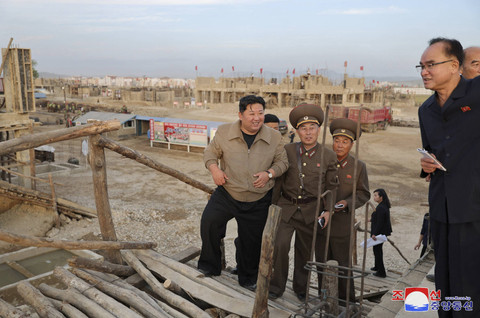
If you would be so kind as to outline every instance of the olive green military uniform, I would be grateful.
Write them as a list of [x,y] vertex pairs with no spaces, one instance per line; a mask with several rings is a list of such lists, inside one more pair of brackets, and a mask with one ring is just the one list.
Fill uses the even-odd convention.
[[[357,172],[357,177],[355,209],[351,208],[353,204],[354,171],[355,157],[349,154],[341,161],[336,160],[336,165],[338,169],[338,177],[340,185],[337,190],[336,202],[343,200],[347,201],[347,206],[343,211],[335,212],[331,218],[330,235],[327,260],[336,260],[340,266],[348,267],[350,258],[349,253],[350,236],[352,224],[351,223],[351,213],[356,209],[364,205],[370,198],[369,185],[366,164],[358,159]],[[352,140],[356,140],[356,122],[346,119],[337,119],[332,121],[330,129],[333,136],[342,136],[350,138]],[[316,253],[320,258],[322,262],[327,262],[324,258],[327,231],[320,231],[320,241],[316,245]],[[346,300],[347,279],[339,278],[339,298]],[[349,299],[353,301],[355,296],[353,279],[351,281],[349,293],[350,293]],[[347,275],[346,271],[342,274]]]
[[[326,189],[333,190],[337,187],[336,164],[336,155],[329,149],[324,149],[324,162],[321,166],[321,158],[322,146],[318,144],[307,151],[301,143],[289,143],[285,147],[289,163],[289,169],[281,177],[276,179],[273,198],[272,202],[283,209],[275,243],[274,262],[272,279],[270,283],[270,292],[280,296],[284,292],[288,276],[289,264],[289,253],[292,237],[295,232],[295,242],[293,284],[293,289],[298,295],[306,293],[308,272],[303,268],[310,258],[317,202],[319,180],[322,178],[322,194]],[[301,112],[302,122],[296,125],[299,120],[289,118],[292,125],[297,128],[301,123],[313,122]],[[323,112],[319,114],[314,114],[322,119],[318,121],[312,121],[320,125],[323,120]],[[332,206],[333,202],[332,196],[328,196],[330,202],[326,202],[325,206]],[[308,113],[312,109],[306,108],[305,112]],[[294,109],[291,114],[298,111]],[[300,159],[300,167],[298,162]]]
[[[337,190],[337,202],[343,200],[347,200],[347,207],[344,211],[335,213],[331,218],[331,224],[328,254],[328,259],[337,260],[340,266],[348,267],[350,258],[348,254],[350,241],[351,220],[353,191],[354,169],[355,158],[349,154],[341,163],[337,161],[338,175],[340,185]],[[358,208],[364,205],[370,199],[370,195],[367,172],[365,163],[359,160],[357,168],[357,193],[355,206]],[[320,231],[320,239],[316,245],[316,254],[319,255],[321,261],[325,262],[324,258],[326,239],[326,231]],[[347,279],[339,279],[339,299],[346,299]],[[351,280],[350,289],[350,300],[354,300],[355,294],[353,280]]]

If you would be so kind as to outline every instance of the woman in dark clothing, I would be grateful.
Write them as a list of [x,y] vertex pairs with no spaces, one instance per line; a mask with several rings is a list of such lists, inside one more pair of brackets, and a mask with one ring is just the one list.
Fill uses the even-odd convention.
[[[392,230],[390,218],[390,209],[391,205],[388,197],[384,189],[378,189],[374,191],[374,201],[378,203],[376,210],[372,213],[371,222],[372,222],[371,229],[371,236],[373,240],[376,240],[376,236],[382,234],[388,236],[391,234]],[[383,243],[373,246],[373,250],[375,259],[375,265],[371,270],[377,271],[372,275],[380,277],[386,277],[386,273],[383,261]]]

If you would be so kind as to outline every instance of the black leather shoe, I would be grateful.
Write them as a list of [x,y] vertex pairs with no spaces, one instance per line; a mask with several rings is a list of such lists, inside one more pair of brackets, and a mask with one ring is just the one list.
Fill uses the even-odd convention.
[[375,271],[379,270],[375,267],[371,267],[370,270]]
[[274,300],[280,297],[282,295],[273,292],[269,292],[269,299],[270,299]]
[[236,267],[232,269],[231,273],[234,275],[238,275],[238,267]]
[[302,302],[304,302],[306,298],[306,293],[296,293],[297,298]]
[[435,278],[434,274],[428,274],[427,276],[426,274],[426,279],[431,282],[435,282]]
[[385,278],[386,276],[386,274],[382,274],[378,272],[374,272],[376,273],[373,273],[373,275],[381,278]]
[[219,275],[216,275],[212,272],[204,269],[198,268],[198,271],[202,273],[205,277],[217,276]]
[[256,290],[257,284],[255,283],[251,284],[246,284],[240,285],[243,287],[249,290],[254,292]]

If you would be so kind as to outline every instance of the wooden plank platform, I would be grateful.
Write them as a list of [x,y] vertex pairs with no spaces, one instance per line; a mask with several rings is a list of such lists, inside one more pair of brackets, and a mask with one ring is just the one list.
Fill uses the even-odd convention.
[[[387,278],[380,278],[372,275],[373,271],[367,270],[368,275],[364,277],[364,284],[362,316],[367,316],[370,311],[375,307],[376,303],[369,300],[369,298],[374,297],[381,296],[390,290],[398,281],[402,277],[396,272],[387,272]],[[304,304],[299,301],[292,288],[292,282],[289,278],[284,294],[280,297],[274,300],[269,299],[269,305],[289,312],[293,315],[304,313]],[[215,280],[244,295],[250,297],[253,302],[256,294],[242,287],[238,284],[237,276],[228,271],[223,271],[221,276],[211,277]],[[360,289],[361,285],[361,278],[355,278],[355,285],[356,303],[359,304],[361,293]],[[318,294],[318,290],[317,286],[311,285],[310,293],[313,303],[318,302],[316,298]],[[196,268],[196,262],[193,261],[188,263]],[[359,266],[354,268],[360,270]]]

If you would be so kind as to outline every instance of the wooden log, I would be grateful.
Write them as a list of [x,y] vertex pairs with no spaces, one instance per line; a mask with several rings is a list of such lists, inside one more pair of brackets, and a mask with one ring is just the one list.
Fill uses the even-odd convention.
[[17,285],[17,289],[18,293],[22,296],[25,301],[33,307],[40,317],[51,318],[65,318],[65,316],[57,310],[51,302],[39,291],[28,282],[26,281],[22,281]]
[[141,314],[148,318],[168,317],[159,312],[143,299],[133,291],[116,286],[99,278],[79,269],[72,268],[72,271],[76,276],[86,281],[94,286],[106,294],[128,305],[133,308]]
[[24,318],[29,317],[20,310],[0,298],[0,317],[13,318]]
[[57,300],[58,299],[49,298],[49,300],[55,307],[56,308],[68,317],[71,318],[87,318],[89,317],[75,307],[71,305],[68,303]]
[[281,208],[272,204],[269,208],[268,218],[262,235],[262,244],[258,275],[255,301],[251,317],[254,318],[266,318],[269,316],[268,307],[268,300],[270,279],[272,274],[274,244],[275,240],[281,213]]
[[0,241],[4,241],[13,244],[21,246],[51,247],[70,250],[89,249],[89,250],[96,249],[110,250],[131,249],[140,249],[156,247],[157,244],[152,242],[137,242],[115,241],[80,241],[58,240],[47,238],[33,237],[10,233],[6,231],[0,230]]
[[[151,259],[156,262],[162,263],[170,268],[194,281],[220,293],[239,299],[251,300],[251,297],[246,296],[216,281],[212,278],[206,277],[199,271],[187,265],[179,263],[172,259],[153,250],[148,249],[143,252],[139,253],[134,253],[139,257],[143,258],[146,257]],[[245,290],[244,288],[241,289]]]
[[95,288],[81,279],[72,274],[67,270],[61,267],[56,267],[54,270],[54,275],[58,278],[67,286],[73,287],[89,298],[93,300],[106,309],[115,315],[119,317],[123,317],[140,318],[141,316],[130,309],[104,293]]
[[179,311],[158,300],[156,300],[157,304],[168,314],[172,317],[177,318],[187,318],[189,317],[185,315]]
[[45,295],[52,298],[66,302],[74,306],[79,309],[90,317],[109,318],[115,318],[115,316],[96,302],[82,294],[77,290],[73,288],[68,288],[65,290],[58,289],[50,286],[44,283],[39,285],[39,290]]
[[[103,240],[108,241],[116,241],[117,238],[113,221],[108,197],[107,178],[105,155],[104,148],[97,145],[97,142],[101,136],[95,135],[89,137],[88,145],[89,149],[89,160],[92,172],[94,193],[98,219]],[[113,251],[107,250],[104,257],[107,261],[118,264],[122,264],[122,257],[119,251]]]
[[[217,307],[239,315],[247,317],[251,315],[253,307],[251,302],[235,298],[211,289],[206,286],[188,278],[177,271],[165,265],[150,258],[144,253],[136,253],[142,262],[151,270],[163,277],[174,281],[182,287],[182,289],[193,297],[203,301],[215,307]],[[289,317],[290,314],[278,309],[272,308],[271,312],[273,317]],[[129,251],[129,253],[134,253]]]
[[121,128],[121,123],[117,120],[111,120],[109,121],[97,122],[90,124],[55,130],[38,133],[31,135],[25,135],[21,137],[12,139],[6,141],[0,142],[0,156],[37,147],[43,145],[76,138],[93,135],[100,134],[105,132],[117,130]]
[[89,258],[83,257],[74,257],[67,260],[69,266],[77,268],[81,268],[90,269],[100,272],[109,273],[119,276],[125,277],[130,276],[136,273],[134,269],[129,266],[116,264],[111,263],[107,261],[95,260]]
[[224,318],[227,316],[227,312],[221,309],[217,308],[209,308],[205,310],[212,318]]
[[151,306],[163,314],[169,316],[157,303],[152,297],[145,292],[141,290],[121,279],[117,276],[112,274],[108,274],[87,269],[86,272],[92,275],[100,278],[108,282],[120,287],[134,292],[138,295]]
[[49,182],[51,190],[52,200],[52,209],[56,216],[56,220],[55,220],[57,229],[58,228],[60,228],[60,219],[59,212],[57,208],[57,200],[55,191],[55,187],[53,181],[52,174],[50,173],[48,174],[49,178]]
[[146,286],[147,285],[143,278],[137,273],[134,274],[125,279],[125,282],[137,288],[142,288]]
[[327,273],[333,274],[331,275],[322,275],[322,288],[326,289],[327,296],[327,300],[329,313],[336,317],[339,313],[338,294],[338,268],[329,266],[338,266],[338,262],[334,260],[330,260],[326,262],[327,266],[324,270]]
[[34,277],[35,275],[23,266],[18,263],[14,261],[7,261],[4,263],[16,271],[28,278]]
[[181,296],[185,298],[185,297],[189,297],[188,295],[180,286],[169,279],[166,279],[163,285],[165,288],[175,293],[176,294]]
[[123,280],[114,275],[91,271],[92,270],[86,270],[91,274],[99,277],[120,287],[135,291],[139,295],[152,306],[161,312],[168,316],[176,318],[188,318],[187,316],[177,310],[162,302],[156,299],[145,292],[140,290],[137,288],[131,285],[125,280]]
[[153,274],[146,268],[145,268],[133,253],[129,251],[122,250],[121,252],[123,257],[127,263],[137,271],[152,289],[155,293],[171,305],[183,311],[189,315],[193,317],[197,317],[210,318],[209,315],[193,304],[189,302],[181,297],[171,292],[164,288],[162,284],[160,284]]
[[98,145],[107,148],[120,154],[128,158],[136,160],[136,161],[156,170],[169,175],[181,181],[205,192],[209,194],[213,193],[214,189],[206,185],[175,169],[169,167],[133,150],[105,137],[98,138]]

